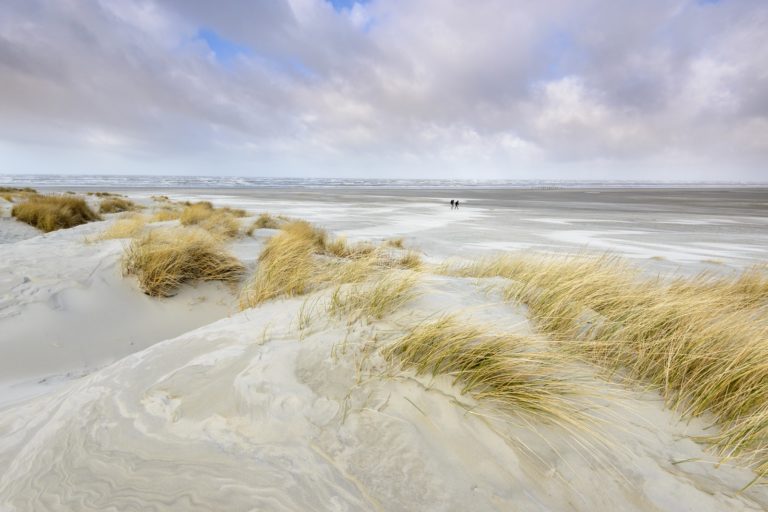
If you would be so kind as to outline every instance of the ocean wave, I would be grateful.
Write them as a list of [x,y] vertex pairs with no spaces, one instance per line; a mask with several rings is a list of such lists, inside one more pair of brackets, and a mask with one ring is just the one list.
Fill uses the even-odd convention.
[[0,185],[14,186],[91,188],[166,188],[170,189],[271,188],[365,188],[424,189],[447,188],[510,189],[548,189],[635,188],[711,188],[734,187],[743,188],[768,186],[768,183],[746,182],[655,181],[603,180],[519,180],[497,179],[482,180],[476,179],[388,179],[366,178],[297,178],[275,177],[211,176],[107,175],[0,175]]

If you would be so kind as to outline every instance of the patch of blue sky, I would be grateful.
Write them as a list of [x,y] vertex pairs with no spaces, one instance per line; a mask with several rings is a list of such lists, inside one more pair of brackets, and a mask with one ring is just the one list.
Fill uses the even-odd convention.
[[560,29],[553,29],[541,40],[539,48],[544,62],[542,73],[543,76],[538,76],[533,82],[537,82],[542,79],[547,80],[558,80],[568,75],[573,65],[582,60],[586,59],[586,55],[578,49],[577,44],[571,33],[566,30]]
[[340,11],[344,9],[350,9],[357,3],[363,4],[368,2],[370,0],[326,0],[333,6],[336,11]]
[[248,47],[241,45],[223,37],[214,31],[206,28],[200,28],[196,35],[196,39],[203,40],[213,53],[217,61],[224,63],[228,63],[237,57],[243,55],[248,56],[254,54]]
[[205,42],[219,64],[228,67],[237,57],[245,57],[257,61],[265,67],[277,72],[297,75],[307,78],[314,78],[317,74],[299,59],[292,57],[274,57],[255,51],[251,48],[227,39],[216,32],[206,28],[200,28],[197,33],[195,39]]

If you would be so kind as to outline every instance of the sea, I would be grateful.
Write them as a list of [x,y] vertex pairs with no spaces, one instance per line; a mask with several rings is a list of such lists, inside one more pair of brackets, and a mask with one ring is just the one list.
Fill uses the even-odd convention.
[[480,189],[526,189],[659,188],[739,188],[768,187],[768,182],[657,181],[603,180],[519,180],[497,179],[482,180],[454,179],[388,179],[366,178],[297,178],[275,177],[125,175],[102,175],[8,174],[0,176],[0,186],[20,187],[59,188],[73,187],[116,189],[143,188],[191,189],[264,188],[359,188],[414,189],[475,188]]

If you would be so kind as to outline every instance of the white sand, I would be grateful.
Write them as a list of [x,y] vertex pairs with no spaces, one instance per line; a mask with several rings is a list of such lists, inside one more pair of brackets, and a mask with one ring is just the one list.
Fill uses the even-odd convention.
[[[733,465],[722,465],[690,436],[704,432],[706,419],[683,423],[652,393],[631,392],[605,385],[608,424],[601,430],[609,445],[592,451],[579,448],[577,438],[556,429],[506,416],[465,396],[445,378],[416,377],[409,373],[387,376],[374,349],[403,324],[447,312],[460,312],[483,323],[522,333],[532,332],[523,308],[515,309],[472,280],[430,276],[420,284],[420,297],[384,322],[348,327],[344,322],[328,321],[321,312],[323,294],[306,298],[316,313],[309,327],[300,331],[298,319],[305,299],[281,300],[237,314],[231,290],[219,285],[188,287],[173,299],[150,299],[139,292],[134,281],[120,277],[119,258],[124,241],[85,242],[86,236],[103,230],[107,221],[0,246],[0,404],[0,511],[65,510],[582,510],[738,511],[768,509],[768,488],[759,486],[739,492],[755,475]],[[263,204],[249,208],[305,216],[353,236],[406,236],[435,259],[451,255],[441,236],[452,231],[460,238],[466,222],[479,230],[488,212],[441,216],[427,203],[414,201],[407,211],[378,206],[372,219],[365,216],[364,205],[351,206],[347,222],[339,205]],[[235,243],[232,251],[252,265],[269,230]]]

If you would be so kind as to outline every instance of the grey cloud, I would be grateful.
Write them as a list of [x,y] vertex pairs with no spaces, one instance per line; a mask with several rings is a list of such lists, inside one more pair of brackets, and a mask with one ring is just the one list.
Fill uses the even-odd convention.
[[[18,155],[30,144],[80,151],[81,155],[112,154],[123,158],[120,170],[152,171],[152,162],[178,158],[198,161],[189,172],[323,173],[364,174],[367,169],[399,175],[453,173],[502,177],[517,169],[571,177],[574,171],[589,177],[590,161],[614,168],[615,178],[633,178],[646,166],[687,169],[706,164],[706,176],[763,178],[768,148],[768,30],[768,6],[759,1],[733,0],[705,6],[693,0],[639,2],[606,0],[528,2],[523,0],[374,0],[339,13],[323,0],[234,1],[221,3],[198,0],[155,0],[79,2],[74,0],[9,0],[0,12],[0,139]],[[197,34],[202,27],[249,49],[231,62],[221,63]],[[217,169],[199,167],[213,161]]]

